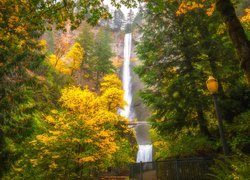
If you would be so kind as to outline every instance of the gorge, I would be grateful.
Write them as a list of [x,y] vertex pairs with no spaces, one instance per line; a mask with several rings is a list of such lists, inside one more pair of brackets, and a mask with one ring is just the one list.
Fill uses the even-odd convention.
[[[132,33],[126,33],[124,39],[124,60],[122,72],[122,79],[124,94],[124,99],[127,103],[127,104],[124,108],[124,110],[121,110],[120,114],[125,117],[129,119],[129,121],[133,121],[134,118],[136,118],[136,114],[133,107],[132,100],[133,96],[132,85],[132,79],[131,66],[130,59],[131,61],[132,41]],[[142,135],[142,134],[146,133],[148,137],[149,132],[148,131],[150,129],[141,127],[135,127],[136,135],[136,137],[139,149],[137,153],[137,156],[136,161],[139,162],[148,162],[152,161],[152,146],[153,145],[149,144],[149,141],[144,139],[146,137]],[[146,124],[142,124],[140,126],[149,126]],[[148,132],[141,132],[143,131],[147,131]]]

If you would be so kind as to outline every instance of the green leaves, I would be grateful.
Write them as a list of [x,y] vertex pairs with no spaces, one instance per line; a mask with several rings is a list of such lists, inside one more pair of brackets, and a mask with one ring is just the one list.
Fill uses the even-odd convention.
[[84,24],[84,26],[77,40],[85,50],[85,55],[84,60],[81,66],[82,79],[83,78],[88,80],[93,82],[91,83],[95,84],[95,88],[97,92],[99,89],[99,84],[102,77],[107,74],[114,72],[115,68],[112,63],[111,58],[113,55],[111,47],[111,42],[112,42],[110,29],[107,27],[101,27],[95,37],[93,31],[92,33],[90,27],[88,24]]
[[[158,140],[163,137],[163,141],[168,142],[168,146],[159,149],[159,153],[169,151],[164,157],[180,156],[185,155],[190,156],[197,155],[201,152],[205,152],[205,154],[214,153],[218,147],[213,145],[211,146],[205,143],[207,139],[213,138],[218,142],[219,138],[216,132],[214,109],[211,98],[205,86],[205,82],[208,76],[212,74],[220,81],[220,106],[222,110],[223,116],[228,122],[232,122],[232,119],[235,115],[247,110],[249,103],[245,103],[243,90],[245,86],[245,81],[242,81],[242,74],[237,65],[236,57],[231,44],[227,35],[216,33],[220,29],[222,23],[215,12],[211,18],[207,16],[206,10],[202,9],[197,10],[196,13],[187,11],[184,16],[176,16],[176,10],[180,5],[172,1],[161,1],[151,2],[150,0],[144,13],[145,21],[145,25],[142,29],[142,37],[137,46],[137,53],[142,63],[135,70],[147,88],[140,94],[146,104],[151,107],[152,113],[150,120],[154,129],[158,134]],[[190,134],[185,134],[183,131],[190,128]],[[185,145],[185,141],[189,142],[193,148]],[[177,156],[174,152],[179,152]],[[238,124],[234,121],[234,125]],[[200,138],[201,134],[204,138]],[[169,140],[164,138],[171,138]],[[156,8],[162,8],[162,10]],[[194,133],[198,134],[192,135]]]

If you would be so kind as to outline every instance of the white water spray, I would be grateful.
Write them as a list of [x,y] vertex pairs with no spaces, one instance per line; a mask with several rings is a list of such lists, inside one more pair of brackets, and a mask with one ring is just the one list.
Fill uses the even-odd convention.
[[[127,118],[131,121],[132,119],[132,106],[131,108],[132,102],[132,96],[131,80],[130,63],[131,53],[132,39],[132,35],[133,34],[129,33],[125,35],[124,42],[124,56],[123,73],[122,78],[124,94],[124,99],[127,103],[123,110],[120,111],[120,114],[123,116]],[[139,149],[137,155],[137,162],[147,162],[152,161],[152,145],[139,145]]]
[[137,162],[151,162],[152,160],[152,145],[139,145],[139,149],[137,155]]
[[121,110],[121,115],[128,118],[130,121],[131,113],[132,93],[131,86],[131,81],[130,66],[131,50],[132,34],[130,33],[128,34],[126,34],[124,40],[124,56],[123,73],[122,79],[123,85],[124,95],[124,99],[127,103],[127,104],[124,108],[124,110]]

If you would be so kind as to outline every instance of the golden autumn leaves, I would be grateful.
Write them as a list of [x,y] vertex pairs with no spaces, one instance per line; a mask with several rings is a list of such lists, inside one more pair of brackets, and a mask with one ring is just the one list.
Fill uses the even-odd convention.
[[[66,171],[72,171],[72,169],[82,168],[88,166],[87,170],[96,167],[102,169],[114,165],[114,162],[119,162],[119,158],[128,162],[133,161],[130,154],[124,151],[123,147],[130,146],[130,143],[127,137],[132,135],[134,133],[126,126],[126,120],[117,113],[118,108],[122,108],[124,104],[123,95],[122,84],[117,75],[112,74],[104,76],[101,86],[101,91],[99,95],[87,89],[82,89],[78,87],[74,86],[67,87],[62,90],[62,94],[59,101],[64,108],[64,111],[52,110],[50,115],[45,116],[45,120],[49,126],[49,130],[42,134],[37,135],[35,139],[30,142],[32,147],[37,153],[29,162],[33,168],[38,168],[49,169],[49,172],[56,171],[58,176],[62,175]],[[123,154],[123,156],[117,155],[118,154]]]
[[[179,7],[176,13],[177,16],[179,16],[188,12],[188,11],[192,11],[192,10],[205,8],[205,1],[203,0],[203,1],[199,3],[194,1],[190,2],[192,1],[182,1],[182,2]],[[208,16],[212,16],[212,15],[215,10],[215,3],[212,3],[210,7],[208,8],[206,8],[206,13]]]
[[79,43],[75,43],[70,50],[64,57],[61,57],[61,58],[54,54],[50,55],[47,59],[50,64],[59,72],[65,74],[71,75],[73,71],[79,70],[80,68],[81,62],[84,56],[85,52],[84,50]]

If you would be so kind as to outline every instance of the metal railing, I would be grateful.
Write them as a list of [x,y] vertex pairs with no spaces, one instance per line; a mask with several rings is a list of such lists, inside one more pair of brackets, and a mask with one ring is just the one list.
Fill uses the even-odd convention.
[[130,167],[130,179],[135,180],[156,180],[154,179],[163,180],[207,180],[212,179],[207,175],[210,173],[209,169],[212,164],[213,164],[213,160],[212,159],[202,158],[188,158],[184,159],[173,159],[165,161],[146,162],[140,163],[131,164]]

